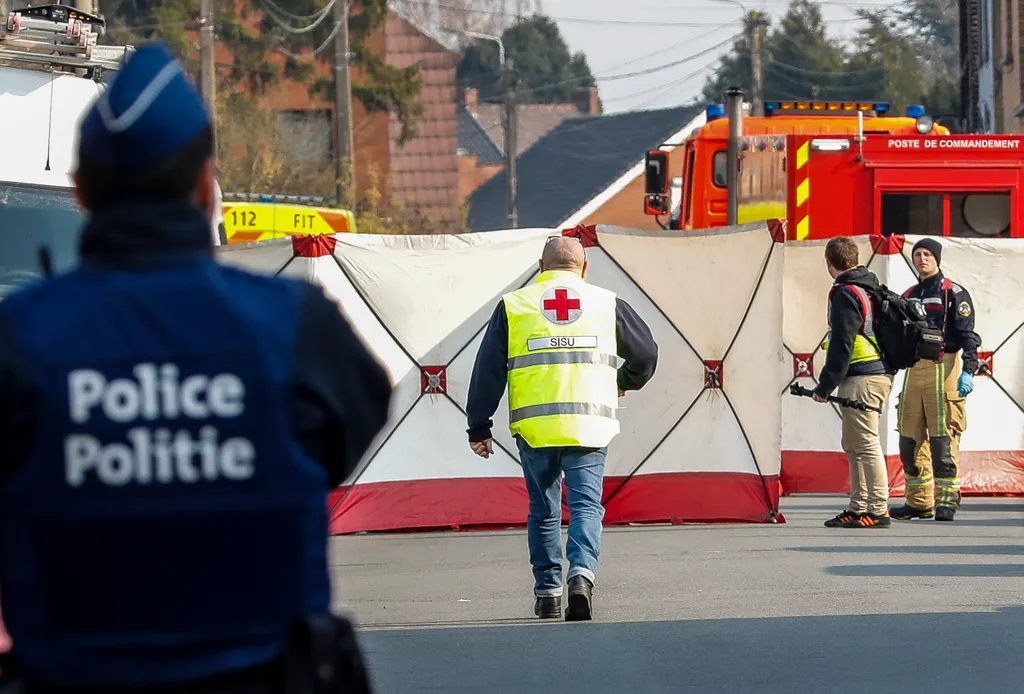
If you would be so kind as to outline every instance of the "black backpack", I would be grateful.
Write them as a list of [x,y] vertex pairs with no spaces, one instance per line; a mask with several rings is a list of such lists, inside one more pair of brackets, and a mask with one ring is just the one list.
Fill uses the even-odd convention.
[[892,367],[898,370],[912,367],[921,359],[936,361],[941,360],[944,352],[944,338],[943,331],[929,327],[923,309],[919,304],[889,290],[886,286],[855,282],[846,283],[860,288],[874,301],[873,328],[883,359]]

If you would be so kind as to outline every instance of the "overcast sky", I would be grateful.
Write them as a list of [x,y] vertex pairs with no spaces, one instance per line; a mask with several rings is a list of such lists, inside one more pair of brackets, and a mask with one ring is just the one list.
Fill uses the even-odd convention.
[[[685,103],[699,92],[717,57],[728,50],[731,42],[714,49],[742,29],[740,18],[744,12],[736,3],[741,2],[749,9],[760,9],[775,19],[784,14],[788,3],[784,0],[761,2],[718,0],[541,0],[542,11],[556,20],[572,52],[583,50],[595,78],[607,113],[671,107]],[[871,8],[892,4],[877,0],[824,0],[821,4],[831,35],[852,39],[857,27],[853,12],[860,7]],[[656,68],[670,63],[679,63],[641,76],[608,80],[601,78]]]

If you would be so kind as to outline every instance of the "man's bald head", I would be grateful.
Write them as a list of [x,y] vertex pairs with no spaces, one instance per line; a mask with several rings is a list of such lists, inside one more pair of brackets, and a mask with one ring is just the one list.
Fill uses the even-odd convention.
[[582,273],[586,264],[586,257],[582,243],[577,239],[565,236],[550,237],[546,242],[541,259],[541,266],[544,271],[559,270],[564,270]]

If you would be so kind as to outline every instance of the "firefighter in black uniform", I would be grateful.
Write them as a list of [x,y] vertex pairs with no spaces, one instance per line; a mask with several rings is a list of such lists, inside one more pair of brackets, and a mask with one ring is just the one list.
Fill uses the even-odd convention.
[[[933,237],[916,242],[912,252],[912,260],[919,275],[919,283],[905,292],[904,296],[921,303],[926,312],[930,326],[943,331],[945,355],[941,363],[923,359],[906,372],[903,389],[898,401],[899,448],[906,479],[905,504],[890,511],[892,519],[933,518],[939,521],[952,521],[961,500],[959,477],[959,440],[966,427],[966,397],[973,389],[973,377],[979,368],[978,348],[982,340],[974,330],[975,310],[968,290],[946,278],[940,270],[942,247]],[[963,350],[961,369],[959,353]]]

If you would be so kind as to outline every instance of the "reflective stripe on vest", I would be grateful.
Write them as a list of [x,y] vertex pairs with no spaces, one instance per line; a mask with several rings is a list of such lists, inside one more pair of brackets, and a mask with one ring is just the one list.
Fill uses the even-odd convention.
[[617,356],[615,312],[616,298],[614,293],[588,284],[574,273],[566,271],[546,271],[532,284],[503,296],[509,329],[508,350],[509,421],[511,434],[521,436],[532,447],[567,446],[604,447],[620,431],[616,415],[618,399],[617,369],[622,360]]
[[[851,285],[844,285],[857,296],[861,304],[863,319],[861,329],[855,337],[850,362],[852,364],[865,363],[880,360],[881,356],[873,329],[873,304],[869,296],[862,288]],[[822,344],[822,348],[827,350],[830,343],[831,325],[829,321],[829,327],[825,339]],[[831,316],[831,297],[830,295],[828,315]]]

